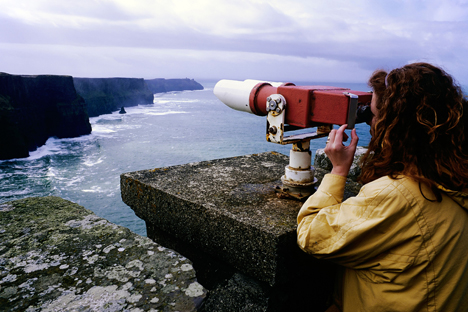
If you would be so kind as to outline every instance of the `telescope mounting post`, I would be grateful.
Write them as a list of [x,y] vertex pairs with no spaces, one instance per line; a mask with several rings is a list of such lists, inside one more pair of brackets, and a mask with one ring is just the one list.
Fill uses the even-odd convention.
[[333,125],[325,125],[318,127],[318,132],[295,135],[284,138],[285,126],[285,118],[287,106],[285,98],[279,94],[272,94],[266,99],[267,121],[267,128],[266,135],[267,141],[284,145],[287,144],[292,144],[292,148],[290,152],[290,161],[289,165],[285,167],[285,174],[281,177],[282,183],[282,187],[277,187],[278,196],[302,200],[308,197],[315,191],[314,186],[317,181],[314,175],[316,170],[311,166],[311,161],[310,140],[316,138],[325,137],[331,130]]

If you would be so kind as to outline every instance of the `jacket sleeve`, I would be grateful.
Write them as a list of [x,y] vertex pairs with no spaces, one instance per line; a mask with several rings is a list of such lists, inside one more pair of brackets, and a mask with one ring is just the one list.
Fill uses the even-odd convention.
[[342,203],[346,178],[338,175],[327,174],[316,192],[303,205],[298,215],[298,245],[305,251],[314,255],[318,258],[330,259],[337,263],[350,268],[361,269],[372,267],[375,263],[376,258],[411,239],[415,235],[409,214],[404,215],[408,210],[408,198],[399,194],[398,185],[389,178],[377,180],[364,186],[356,197],[351,197]]

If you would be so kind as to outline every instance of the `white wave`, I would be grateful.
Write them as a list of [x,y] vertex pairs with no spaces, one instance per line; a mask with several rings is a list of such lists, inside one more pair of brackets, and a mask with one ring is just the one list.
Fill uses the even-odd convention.
[[91,167],[103,162],[105,158],[101,157],[99,159],[94,161],[90,159],[89,158],[84,161],[83,164],[89,167]]
[[64,148],[67,152],[68,149],[68,146],[66,144],[72,142],[87,142],[94,137],[92,133],[90,134],[72,138],[68,138],[58,139],[56,137],[57,143],[62,144],[64,144],[64,145],[60,146],[62,151]]
[[184,114],[189,112],[181,111],[169,111],[167,112],[158,112],[160,113],[154,112],[150,112],[146,113],[149,115],[158,116],[164,115],[177,114]]
[[22,195],[26,195],[30,193],[31,193],[31,189],[27,188],[26,188],[22,190],[16,190],[12,191],[0,192],[0,197],[18,196]]
[[154,103],[157,104],[165,104],[172,103],[172,100],[157,100],[155,99]]
[[77,176],[79,177],[75,177],[70,180],[66,182],[65,183],[66,186],[69,187],[76,185],[78,183],[80,183],[84,181],[86,179],[82,176]]
[[92,132],[97,133],[102,133],[106,134],[111,133],[115,133],[116,131],[111,129],[107,126],[98,125],[94,124],[93,126],[92,124]]
[[11,177],[15,174],[13,173],[0,173],[0,181],[3,181],[1,180],[6,179]]
[[30,156],[24,159],[25,160],[29,161],[38,159],[55,154],[61,151],[60,144],[60,140],[56,138],[49,138],[44,145],[38,148],[34,151],[30,152]]
[[178,104],[193,103],[197,103],[201,101],[198,99],[174,99],[170,98],[172,99],[166,99],[158,100],[153,103],[158,104]]
[[138,129],[142,127],[142,125],[138,124],[130,125],[132,124],[126,124],[122,125],[116,125],[115,128],[117,131],[123,130],[127,130]]
[[199,92],[203,92],[211,89],[204,88],[203,90],[189,90],[175,91],[171,91],[163,93],[157,93],[160,94],[175,94],[173,95],[185,93]]
[[91,193],[101,193],[105,192],[100,188],[102,187],[97,186],[93,186],[89,189],[83,189],[82,192]]
[[57,174],[59,174],[59,172],[53,168],[51,167],[49,167],[47,171],[46,176],[49,177],[60,179],[61,178],[57,178]]
[[[113,112],[107,114],[103,114],[93,117],[91,117],[89,118],[90,122],[93,122],[101,120],[111,120],[120,119],[126,114],[119,114],[120,109]],[[125,108],[126,110],[128,109],[126,108]]]
[[181,100],[173,101],[176,103],[197,103],[201,101],[198,99],[184,99],[186,100]]
[[[22,164],[27,164],[26,169],[41,168],[44,166],[40,163],[30,162],[32,161],[39,160],[43,158],[48,156],[59,155],[64,155],[68,154],[72,151],[70,143],[77,143],[88,142],[94,138],[94,134],[92,132],[91,134],[73,138],[64,138],[60,139],[55,137],[51,137],[47,140],[45,144],[39,147],[34,151],[29,152],[29,157],[12,159],[1,161],[0,162],[13,162],[18,163],[14,166],[23,168]],[[53,159],[49,160],[53,162]]]

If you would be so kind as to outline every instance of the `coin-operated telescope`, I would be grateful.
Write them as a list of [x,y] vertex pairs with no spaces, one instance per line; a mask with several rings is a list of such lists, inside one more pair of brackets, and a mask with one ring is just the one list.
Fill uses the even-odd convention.
[[[283,185],[279,192],[285,197],[290,197],[302,200],[314,192],[314,184],[318,181],[314,176],[315,171],[311,164],[310,140],[327,136],[334,126],[347,124],[349,129],[353,129],[356,123],[368,121],[371,116],[369,105],[371,101],[372,93],[352,90],[345,88],[326,86],[297,86],[292,83],[270,82],[247,79],[243,81],[227,80],[221,80],[215,85],[214,92],[218,99],[231,108],[261,116],[267,116],[266,139],[270,142],[281,144],[293,144],[290,153],[290,163],[285,169],[285,174],[281,178]],[[286,136],[286,132],[290,131],[316,127],[317,131]]]

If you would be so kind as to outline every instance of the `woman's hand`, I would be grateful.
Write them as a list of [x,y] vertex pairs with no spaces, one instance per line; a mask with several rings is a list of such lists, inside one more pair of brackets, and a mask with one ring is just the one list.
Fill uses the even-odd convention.
[[324,150],[326,154],[329,158],[332,163],[333,167],[331,173],[347,177],[354,158],[354,156],[359,139],[356,133],[356,129],[351,130],[351,141],[348,146],[344,146],[343,139],[346,135],[344,132],[347,126],[346,124],[337,129],[333,129],[330,133],[327,142],[327,144]]

